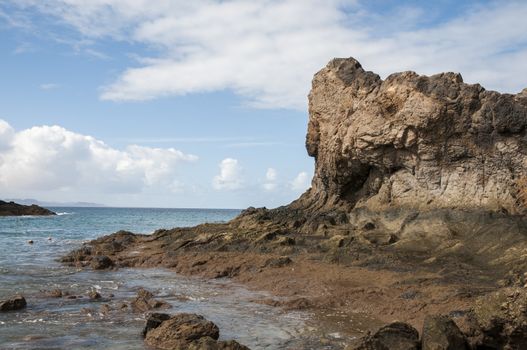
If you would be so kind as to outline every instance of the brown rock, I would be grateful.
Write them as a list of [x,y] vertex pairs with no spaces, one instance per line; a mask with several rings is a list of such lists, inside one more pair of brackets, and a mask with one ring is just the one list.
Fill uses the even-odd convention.
[[375,334],[364,337],[359,345],[352,350],[419,350],[420,348],[418,331],[411,326],[407,324],[399,322],[394,322],[379,329]]
[[468,349],[464,336],[453,320],[446,316],[439,315],[431,316],[430,315],[425,318],[422,334],[422,350],[464,350]]
[[22,296],[18,295],[6,300],[0,302],[0,312],[4,312],[11,311],[19,310],[25,308],[27,304],[25,298]]
[[91,261],[90,265],[92,269],[96,270],[107,269],[113,266],[114,264],[112,260],[107,256],[94,256]]
[[188,349],[189,344],[202,338],[209,337],[214,340],[219,339],[219,329],[215,324],[198,315],[185,313],[175,315],[168,320],[164,321],[157,327],[148,331],[145,340],[148,345],[156,347],[160,349]]

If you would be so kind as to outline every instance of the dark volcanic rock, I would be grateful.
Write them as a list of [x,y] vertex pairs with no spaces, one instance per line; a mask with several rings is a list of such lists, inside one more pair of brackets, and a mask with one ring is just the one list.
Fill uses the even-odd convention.
[[22,296],[18,295],[14,297],[0,302],[0,312],[4,312],[18,310],[25,308],[27,304],[25,298]]
[[35,205],[25,206],[27,205],[22,205],[12,202],[6,202],[0,200],[0,216],[22,216],[26,215],[39,216],[45,216],[55,215],[57,214],[45,208]]
[[464,350],[468,349],[464,336],[455,323],[447,316],[438,315],[434,316],[427,316],[424,322],[422,336],[422,350]]
[[359,345],[352,349],[357,350],[419,350],[420,348],[418,331],[411,326],[405,323],[398,322],[394,322],[379,329],[375,334],[364,337]]
[[105,269],[112,267],[114,265],[112,260],[107,256],[94,256],[91,260],[91,261],[90,265],[92,269],[98,270]]

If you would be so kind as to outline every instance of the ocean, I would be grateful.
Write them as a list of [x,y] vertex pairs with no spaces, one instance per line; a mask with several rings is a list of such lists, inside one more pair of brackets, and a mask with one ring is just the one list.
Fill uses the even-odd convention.
[[[228,280],[217,280],[213,281],[179,276],[171,271],[160,269],[122,269],[115,271],[97,271],[77,269],[61,265],[57,260],[67,252],[94,238],[121,230],[148,234],[158,229],[197,225],[201,223],[227,221],[239,214],[240,210],[216,209],[158,209],[136,208],[51,208],[60,215],[50,217],[0,217],[0,300],[16,294],[24,294],[29,306],[24,310],[0,314],[0,349],[145,349],[140,333],[144,323],[144,315],[127,312],[111,312],[108,316],[100,312],[100,306],[105,303],[112,305],[131,300],[141,286],[154,292],[156,296],[170,303],[172,307],[168,312],[189,312],[201,314],[218,325],[222,339],[235,339],[253,349],[284,349],[295,348],[306,329],[307,314],[300,312],[279,312],[274,308],[250,301],[258,297],[266,297],[265,293],[252,292]],[[76,299],[46,297],[46,292],[57,288],[75,295],[84,296]],[[93,301],[85,296],[94,289],[103,296],[103,300]],[[112,298],[104,299],[112,293]],[[28,244],[29,239],[35,243]]]

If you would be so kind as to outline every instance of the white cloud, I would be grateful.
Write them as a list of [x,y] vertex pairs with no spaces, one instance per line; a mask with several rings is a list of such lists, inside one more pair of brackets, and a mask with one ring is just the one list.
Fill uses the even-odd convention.
[[174,189],[181,187],[175,178],[182,163],[197,161],[197,157],[172,148],[162,149],[132,145],[123,150],[115,149],[92,137],[72,132],[58,126],[40,126],[16,132],[4,121],[0,121],[0,189],[11,192],[22,191],[82,190],[97,193],[137,193],[148,188],[163,188]]
[[234,190],[242,188],[244,184],[242,173],[242,169],[237,160],[232,158],[226,158],[221,161],[219,165],[220,170],[220,174],[216,175],[213,179],[213,185],[214,189],[219,190]]
[[272,168],[268,168],[266,172],[265,181],[262,186],[266,191],[272,191],[276,189],[277,185],[276,181],[278,176],[276,169]]
[[310,180],[308,174],[305,172],[301,172],[291,181],[290,185],[292,190],[295,191],[303,191],[309,188],[310,186]]
[[524,87],[527,74],[526,22],[527,2],[511,1],[475,5],[449,19],[426,24],[425,18],[434,14],[405,5],[387,15],[370,12],[357,1],[331,0],[277,0],[255,1],[236,0],[226,1],[215,0],[195,1],[139,0],[135,1],[119,0],[18,0],[12,3],[23,12],[29,8],[51,16],[76,29],[81,35],[95,41],[100,38],[110,38],[143,44],[152,49],[153,57],[140,57],[138,67],[129,67],[112,83],[104,88],[101,98],[109,100],[145,100],[164,96],[229,89],[245,97],[248,102],[259,107],[304,109],[312,75],[332,58],[354,56],[368,68],[385,76],[391,72],[410,69],[426,74],[448,71],[460,71],[469,82],[481,82],[485,87],[510,92],[520,91]]
[[155,57],[139,58],[140,67],[128,68],[112,83],[103,89],[102,98],[109,100],[143,100],[172,95],[230,89],[245,97],[249,103],[260,107],[304,109],[312,75],[333,57],[355,56],[368,68],[385,76],[394,71],[411,69],[426,74],[448,71],[460,71],[470,82],[480,82],[488,88],[517,92],[526,85],[527,67],[526,22],[527,2],[492,2],[486,6],[474,5],[456,17],[426,25],[422,19],[432,14],[423,9],[404,6],[384,15],[367,11],[359,2],[338,0],[230,1],[210,0],[197,2],[154,0],[127,1],[123,0],[53,0],[47,1],[25,0],[14,3],[23,10],[32,7],[73,27],[83,36],[95,40],[104,37],[141,43],[155,50]]

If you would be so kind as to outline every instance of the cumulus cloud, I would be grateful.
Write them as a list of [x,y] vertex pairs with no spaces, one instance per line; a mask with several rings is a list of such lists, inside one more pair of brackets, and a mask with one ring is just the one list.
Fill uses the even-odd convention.
[[243,187],[244,183],[242,172],[242,168],[239,164],[237,159],[230,158],[226,158],[221,161],[219,165],[220,173],[213,178],[213,188],[217,190],[235,190],[239,189]]
[[107,100],[145,100],[163,96],[230,89],[242,96],[252,105],[259,107],[304,109],[312,75],[333,57],[355,56],[368,68],[385,76],[393,71],[412,70],[427,74],[443,71],[460,71],[469,82],[481,82],[485,87],[509,92],[518,92],[524,87],[527,70],[527,48],[525,44],[527,2],[516,1],[498,2],[468,6],[448,19],[423,24],[423,19],[430,15],[422,9],[405,5],[389,15],[376,13],[364,6],[365,2],[337,0],[273,0],[259,1],[229,0],[184,1],[150,0],[89,0],[18,0],[10,2],[23,13],[34,9],[75,29],[82,36],[94,40],[105,38],[140,43],[153,50],[150,58],[139,52],[139,66],[126,68],[115,81],[104,88],[101,97]]
[[304,191],[310,187],[310,180],[308,174],[305,172],[301,172],[291,181],[290,185],[292,190],[295,191]]
[[147,188],[156,187],[173,189],[178,183],[175,178],[178,170],[182,163],[197,161],[197,157],[172,148],[162,149],[132,145],[123,150],[115,149],[92,137],[75,133],[58,126],[40,126],[16,132],[7,122],[0,119],[0,189],[15,191],[35,190],[46,191],[75,189],[93,191],[97,193],[137,193]]
[[265,181],[263,185],[262,185],[264,189],[268,191],[272,191],[276,189],[277,187],[277,182],[276,184],[277,177],[277,173],[276,169],[272,168],[268,168],[266,172]]

